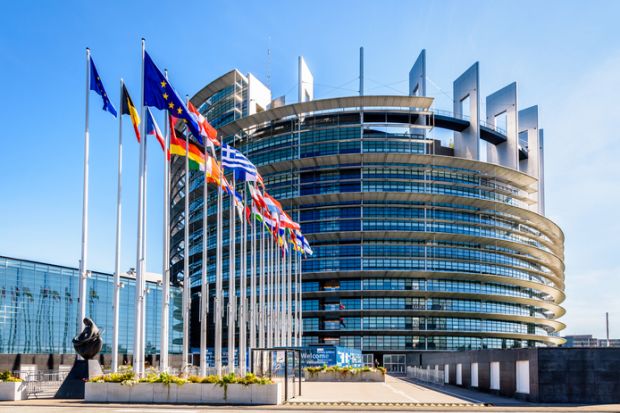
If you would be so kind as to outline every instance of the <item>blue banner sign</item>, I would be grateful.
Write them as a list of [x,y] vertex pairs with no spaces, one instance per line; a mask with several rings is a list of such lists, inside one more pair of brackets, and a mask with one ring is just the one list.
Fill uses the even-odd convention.
[[302,367],[314,367],[326,365],[329,366],[338,366],[343,367],[347,366],[354,367],[362,367],[362,354],[361,350],[357,349],[335,346],[311,346],[302,348]]

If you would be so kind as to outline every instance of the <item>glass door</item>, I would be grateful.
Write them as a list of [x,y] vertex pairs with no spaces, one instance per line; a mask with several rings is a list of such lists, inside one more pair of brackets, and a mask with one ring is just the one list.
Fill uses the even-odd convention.
[[406,367],[406,356],[403,354],[384,354],[383,357],[383,366],[389,374],[400,374],[404,375]]

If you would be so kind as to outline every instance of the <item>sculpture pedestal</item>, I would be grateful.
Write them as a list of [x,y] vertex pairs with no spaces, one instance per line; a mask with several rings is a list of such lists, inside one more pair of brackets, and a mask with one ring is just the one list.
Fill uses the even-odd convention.
[[85,381],[103,374],[100,363],[96,359],[84,360],[76,359],[68,375],[57,392],[54,397],[60,399],[84,399],[85,393]]

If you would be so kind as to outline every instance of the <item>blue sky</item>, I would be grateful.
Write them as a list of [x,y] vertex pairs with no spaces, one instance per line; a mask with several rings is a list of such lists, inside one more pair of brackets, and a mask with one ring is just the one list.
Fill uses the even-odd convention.
[[[0,167],[2,194],[0,201],[0,254],[76,266],[79,258],[83,151],[85,46],[89,46],[110,96],[117,105],[119,78],[124,77],[135,101],[139,101],[140,37],[147,38],[147,48],[160,67],[169,69],[171,81],[180,94],[192,94],[215,77],[234,67],[245,73],[252,72],[265,82],[269,71],[274,96],[286,94],[289,102],[296,100],[296,56],[304,55],[316,79],[315,98],[356,94],[359,46],[366,47],[366,94],[406,94],[408,71],[421,49],[427,49],[428,94],[435,97],[437,109],[452,109],[451,82],[475,61],[480,61],[482,97],[513,81],[518,81],[520,108],[538,104],[546,145],[547,215],[563,228],[566,235],[567,333],[588,333],[604,336],[604,311],[610,311],[612,336],[620,337],[620,274],[617,208],[620,198],[618,127],[620,84],[620,2],[593,1],[587,4],[575,1],[260,1],[188,1],[175,8],[176,2],[77,1],[49,2],[27,0],[3,4],[0,20],[1,137],[4,149]],[[109,272],[113,271],[117,151],[117,121],[99,109],[100,98],[91,96],[91,157],[90,268]],[[126,121],[122,268],[134,267],[137,177],[137,146]],[[161,270],[162,153],[154,144],[149,152],[148,270]]]

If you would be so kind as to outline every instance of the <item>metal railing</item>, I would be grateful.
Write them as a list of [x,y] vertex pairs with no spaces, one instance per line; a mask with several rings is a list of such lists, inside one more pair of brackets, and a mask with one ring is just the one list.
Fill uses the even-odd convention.
[[60,387],[62,383],[69,373],[69,371],[61,371],[39,370],[35,371],[31,370],[18,370],[13,372],[14,375],[23,379],[26,386],[26,390],[27,398],[53,398]]
[[444,385],[444,370],[438,369],[432,369],[428,366],[426,369],[416,366],[407,366],[406,370],[407,378],[409,378],[421,381],[438,385]]

